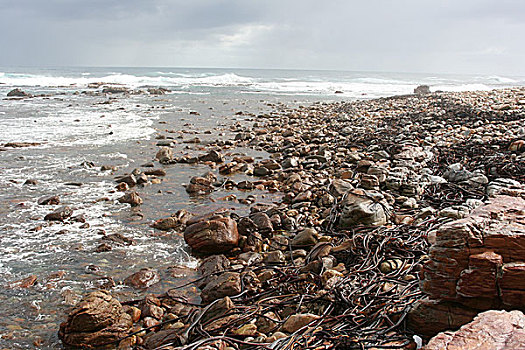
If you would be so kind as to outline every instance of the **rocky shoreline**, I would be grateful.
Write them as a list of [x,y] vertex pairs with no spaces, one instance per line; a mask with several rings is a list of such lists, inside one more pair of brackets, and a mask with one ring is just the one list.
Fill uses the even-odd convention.
[[[138,300],[118,300],[105,291],[90,293],[71,312],[58,333],[65,347],[137,349],[306,349],[418,348],[419,336],[426,340],[440,332],[470,322],[481,310],[519,308],[525,295],[520,280],[522,262],[518,253],[501,253],[522,245],[518,238],[510,243],[502,237],[493,246],[483,240],[492,233],[473,233],[478,239],[477,250],[465,254],[463,266],[447,249],[466,249],[447,228],[462,220],[478,222],[483,209],[489,226],[505,227],[511,237],[525,237],[524,219],[525,177],[525,88],[480,92],[436,93],[337,103],[320,103],[306,107],[290,108],[282,104],[271,105],[273,112],[257,116],[254,126],[233,125],[234,139],[203,145],[201,153],[175,157],[166,135],[160,135],[155,161],[143,168],[117,178],[117,189],[126,193],[119,201],[137,207],[144,203],[136,186],[167,174],[161,169],[175,163],[208,164],[211,172],[190,178],[185,190],[191,195],[205,196],[219,189],[229,188],[248,193],[254,189],[281,194],[280,203],[259,203],[249,197],[239,200],[234,194],[222,199],[249,205],[249,215],[241,216],[225,207],[201,216],[182,210],[153,222],[155,230],[181,233],[194,254],[201,258],[196,281]],[[159,281],[155,270],[142,270],[126,279],[126,284],[145,289]],[[269,152],[270,158],[259,160],[245,156],[224,156],[225,151],[243,147]],[[510,297],[502,298],[497,277],[505,265],[511,276],[504,280]],[[437,290],[452,280],[461,285],[461,298]],[[495,295],[476,289],[488,279],[493,278]],[[463,270],[489,266],[468,282]],[[232,176],[240,173],[250,176],[251,180],[233,181]],[[53,214],[49,220],[60,220],[67,208]],[[197,297],[184,289],[190,285],[199,289]],[[457,323],[439,322],[452,316]],[[421,311],[421,305],[439,305]],[[452,304],[440,305],[441,298]],[[471,284],[475,293],[467,293]],[[99,251],[109,248],[102,243]],[[473,261],[475,255],[486,255]]]

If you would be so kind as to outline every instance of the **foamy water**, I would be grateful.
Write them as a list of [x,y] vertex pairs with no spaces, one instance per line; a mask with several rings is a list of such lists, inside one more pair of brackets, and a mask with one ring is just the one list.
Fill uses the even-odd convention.
[[447,91],[486,90],[496,88],[525,84],[525,77],[493,76],[474,76],[386,73],[337,72],[331,71],[242,70],[210,69],[175,69],[165,70],[140,68],[102,69],[98,68],[86,69],[79,68],[64,70],[57,69],[49,70],[37,70],[31,73],[26,72],[8,71],[0,72],[0,83],[7,87],[19,86],[36,88],[63,87],[86,87],[91,83],[117,84],[133,88],[148,86],[157,86],[170,88],[178,92],[183,91],[189,93],[199,92],[203,89],[212,88],[230,89],[247,93],[256,93],[310,95],[333,95],[335,91],[340,91],[344,96],[353,98],[380,97],[411,93],[416,86],[424,84],[429,85],[432,91],[440,90]]

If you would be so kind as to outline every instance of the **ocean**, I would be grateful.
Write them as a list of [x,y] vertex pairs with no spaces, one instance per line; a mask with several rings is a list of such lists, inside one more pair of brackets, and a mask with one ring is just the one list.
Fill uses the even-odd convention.
[[[182,187],[192,176],[211,170],[205,165],[176,164],[163,167],[168,172],[161,183],[138,189],[145,202],[139,209],[118,202],[121,192],[115,191],[115,178],[152,161],[162,136],[177,142],[173,148],[176,155],[197,154],[203,150],[202,145],[215,140],[224,141],[227,156],[248,155],[259,159],[268,155],[262,149],[228,149],[227,142],[245,127],[257,122],[257,116],[279,108],[280,104],[294,105],[384,97],[412,93],[415,87],[426,83],[432,91],[453,91],[482,90],[525,85],[525,77],[476,76],[391,73],[279,70],[152,68],[0,68],[0,146],[13,142],[30,142],[35,146],[18,148],[0,147],[0,288],[0,301],[3,317],[0,321],[0,348],[33,348],[37,342],[41,348],[58,348],[57,329],[68,309],[84,292],[95,289],[110,278],[114,281],[113,292],[123,299],[139,297],[143,292],[130,289],[120,282],[128,275],[144,267],[157,268],[164,280],[149,292],[162,290],[181,281],[173,276],[173,268],[194,267],[196,263],[187,250],[180,234],[157,232],[150,227],[151,222],[182,209],[200,213],[226,206],[242,214],[248,210],[247,206],[219,200],[234,193],[238,198],[254,195],[260,201],[279,201],[276,195],[262,191],[242,193],[222,189],[209,196],[190,197]],[[102,236],[120,234],[135,239],[135,245],[115,248],[109,252],[95,253]],[[170,91],[162,96],[140,93],[104,95],[97,83],[127,87],[134,91],[162,87]],[[46,214],[63,205],[71,206],[79,222],[53,223],[42,220]],[[26,99],[7,99],[7,92],[18,87],[36,97]],[[38,282],[30,288],[13,288],[13,282],[35,275]],[[39,205],[37,199],[58,194],[61,204],[48,206]],[[188,144],[183,141],[197,137],[202,144]],[[110,166],[118,169],[101,171],[101,166]]]

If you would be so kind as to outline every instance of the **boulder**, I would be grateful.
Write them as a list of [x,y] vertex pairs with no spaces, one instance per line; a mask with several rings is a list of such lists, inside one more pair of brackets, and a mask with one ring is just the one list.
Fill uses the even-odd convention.
[[[433,335],[452,326],[459,327],[480,311],[492,309],[523,309],[525,304],[525,240],[525,200],[519,197],[496,196],[487,204],[474,209],[467,217],[444,224],[428,239],[433,242],[429,250],[429,259],[424,262],[421,274],[420,288],[431,300],[422,307],[416,307],[411,312],[413,322],[408,322],[411,328],[423,334]],[[455,317],[459,314],[468,314],[468,317]],[[445,320],[435,322],[430,320]]]
[[54,195],[53,196],[49,196],[45,197],[39,199],[37,203],[40,205],[58,205],[60,202],[60,200],[58,196]]
[[173,155],[173,150],[169,147],[162,147],[157,153],[155,157],[160,163],[164,164],[168,163],[173,160],[174,154]]
[[470,350],[493,350],[516,349],[523,349],[525,342],[525,316],[521,311],[515,310],[510,312],[492,310],[481,313],[475,317],[473,321],[463,326],[455,332],[447,331],[439,334],[430,340],[423,350],[451,350],[455,349]]
[[141,205],[143,202],[142,198],[139,196],[137,192],[129,192],[123,196],[118,199],[119,203],[124,203],[129,204],[133,207]]
[[18,88],[15,88],[7,93],[7,96],[10,97],[32,97],[32,95]]
[[48,214],[44,217],[44,220],[49,221],[63,221],[72,216],[73,212],[73,211],[70,207],[66,206],[59,208],[52,212]]
[[340,218],[340,228],[349,228],[357,225],[378,226],[385,225],[386,223],[391,209],[384,196],[378,191],[370,191],[359,189],[355,189],[346,193],[346,196],[342,202],[342,208]]
[[58,336],[66,348],[80,348],[84,349],[107,348],[114,348],[118,345],[118,341],[128,333],[132,326],[132,321],[131,316],[124,312],[121,304],[106,291],[98,291],[89,294],[78,304],[74,308],[69,315],[67,321],[61,324]]
[[224,217],[214,219],[201,221],[188,226],[184,233],[184,238],[186,242],[195,252],[207,254],[218,254],[230,251],[230,250],[238,245],[239,236],[236,223],[233,219]]
[[204,155],[199,156],[199,161],[203,162],[207,162],[220,163],[224,162],[224,156],[220,153],[214,150],[213,150],[208,153]]
[[148,268],[144,268],[139,271],[129,276],[124,280],[124,284],[139,289],[146,289],[160,281],[160,278],[157,271],[153,269]]
[[235,272],[225,272],[220,275],[211,277],[209,281],[203,289],[201,293],[201,297],[203,301],[208,303],[214,301],[214,300],[223,298],[227,296],[233,296],[238,294],[242,291],[240,274]]
[[103,93],[116,94],[125,93],[129,91],[129,89],[125,87],[115,86],[106,86],[108,87],[104,87],[102,91]]
[[418,85],[414,90],[414,94],[420,95],[425,94],[429,94],[431,92],[429,86],[427,85]]

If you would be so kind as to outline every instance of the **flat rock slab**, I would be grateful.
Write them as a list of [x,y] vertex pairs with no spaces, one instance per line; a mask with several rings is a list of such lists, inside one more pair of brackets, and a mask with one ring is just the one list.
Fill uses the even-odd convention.
[[525,315],[520,311],[515,310],[510,312],[490,310],[480,314],[471,322],[465,325],[455,332],[448,331],[439,334],[430,340],[430,342],[422,349],[427,350],[451,350],[455,349],[470,350],[492,350],[515,349],[521,349],[525,348]]

